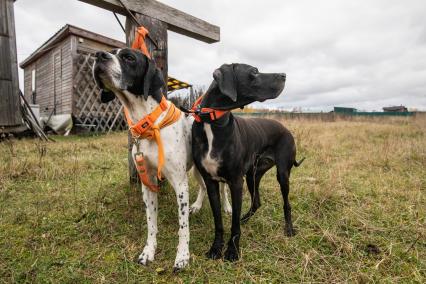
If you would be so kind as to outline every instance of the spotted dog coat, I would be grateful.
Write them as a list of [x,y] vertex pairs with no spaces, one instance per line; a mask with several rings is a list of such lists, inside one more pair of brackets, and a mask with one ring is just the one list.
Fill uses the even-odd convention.
[[[162,96],[161,89],[164,84],[160,70],[155,67],[155,63],[137,50],[129,49],[121,49],[110,52],[99,52],[95,54],[97,58],[93,68],[94,77],[101,90],[101,102],[107,102],[117,97],[128,110],[130,116],[133,121],[138,121],[150,113],[158,106]],[[197,201],[189,209],[189,192],[187,172],[193,167],[192,150],[191,146],[192,138],[191,129],[193,122],[193,118],[182,115],[175,123],[160,130],[160,134],[163,140],[165,163],[161,173],[168,180],[175,191],[178,205],[179,227],[178,235],[179,239],[176,258],[174,264],[175,271],[181,269],[188,265],[190,256],[189,249],[189,213],[198,211],[201,207],[206,193],[206,189],[201,176],[194,166],[194,175],[200,185]],[[148,234],[146,244],[138,259],[139,263],[145,265],[150,261],[154,260],[157,243],[158,194],[149,190],[146,186],[142,184],[143,200],[146,206],[147,230]],[[138,143],[140,148],[143,152],[151,180],[155,180],[158,164],[158,147],[154,140],[140,139]],[[225,211],[230,212],[231,208],[222,184],[225,199],[224,204]],[[156,123],[162,120],[166,114],[167,110],[158,117]],[[135,144],[132,150],[133,157],[138,150]]]

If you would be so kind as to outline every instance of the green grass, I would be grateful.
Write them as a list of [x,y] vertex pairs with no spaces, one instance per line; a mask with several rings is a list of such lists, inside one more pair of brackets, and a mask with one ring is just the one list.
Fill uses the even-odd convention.
[[[298,157],[307,156],[303,165],[292,172],[290,198],[297,235],[291,238],[284,236],[282,201],[274,171],[270,171],[262,181],[260,190],[262,206],[253,218],[242,227],[241,260],[235,263],[207,260],[204,255],[211,243],[213,236],[213,223],[208,201],[199,213],[190,217],[191,259],[190,267],[178,274],[171,273],[177,245],[177,211],[175,195],[171,188],[164,188],[160,195],[158,249],[155,262],[146,267],[135,264],[134,259],[142,250],[146,236],[146,222],[140,191],[128,187],[126,148],[127,136],[123,133],[94,137],[56,137],[57,143],[45,143],[32,139],[4,141],[0,143],[0,282],[37,283],[114,283],[175,282],[179,283],[316,282],[411,282],[424,283],[426,271],[425,191],[426,187],[426,122],[420,119],[377,121],[330,122],[294,121],[285,122],[297,139]],[[230,216],[225,216],[226,238],[229,238]],[[243,211],[248,210],[249,198],[245,190]],[[196,184],[191,182],[191,201],[195,200]]]

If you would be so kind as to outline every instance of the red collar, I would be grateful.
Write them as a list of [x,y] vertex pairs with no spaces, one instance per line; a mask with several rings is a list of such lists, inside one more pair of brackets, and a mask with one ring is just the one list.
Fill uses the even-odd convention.
[[200,106],[203,96],[200,96],[195,102],[193,106],[189,112],[190,113],[192,114],[197,122],[201,122],[203,121],[202,116],[209,115],[210,121],[212,121],[216,120],[220,118],[224,115],[230,111],[226,110],[218,110],[211,108],[201,108],[201,106]]

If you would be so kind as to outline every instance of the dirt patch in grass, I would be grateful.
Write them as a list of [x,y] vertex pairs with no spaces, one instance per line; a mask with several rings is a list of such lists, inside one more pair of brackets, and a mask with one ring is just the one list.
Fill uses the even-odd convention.
[[[129,188],[127,172],[127,137],[125,133],[90,137],[57,137],[58,143],[45,143],[30,139],[5,141],[0,144],[0,282],[44,282],[67,283],[94,282],[116,283],[133,282],[213,282],[267,282],[412,282],[425,283],[426,263],[425,191],[426,187],[426,121],[412,118],[403,120],[317,122],[313,121],[283,121],[297,139],[298,157],[307,157],[303,165],[292,172],[290,198],[297,235],[291,238],[284,236],[282,203],[274,168],[262,180],[260,191],[262,206],[253,218],[242,227],[241,260],[234,264],[207,260],[204,255],[213,239],[213,223],[208,200],[198,214],[191,216],[191,263],[189,268],[178,274],[173,274],[172,269],[177,243],[177,208],[173,189],[165,187],[160,195],[158,250],[155,261],[146,268],[136,264],[134,259],[142,250],[146,236],[145,215],[139,190]],[[191,180],[191,201],[195,200],[196,184]],[[245,191],[243,211],[248,209],[249,197]],[[230,226],[230,217],[225,218],[226,229]]]

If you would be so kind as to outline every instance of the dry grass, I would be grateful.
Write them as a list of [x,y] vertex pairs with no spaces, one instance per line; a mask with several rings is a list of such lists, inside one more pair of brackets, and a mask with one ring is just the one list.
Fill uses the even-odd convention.
[[[294,238],[287,238],[283,233],[282,201],[273,169],[262,181],[261,189],[262,206],[250,222],[242,227],[242,260],[234,264],[204,259],[204,253],[212,241],[213,223],[207,200],[200,213],[191,217],[191,244],[192,261],[189,268],[175,276],[171,271],[177,244],[177,214],[174,192],[169,188],[164,189],[160,196],[159,247],[155,262],[148,267],[141,267],[132,260],[143,248],[146,224],[139,191],[127,187],[126,135],[122,133],[106,136],[57,138],[59,142],[45,144],[35,140],[5,141],[0,144],[0,282],[76,283],[173,282],[246,282],[390,282],[425,282],[426,258],[425,196],[426,182],[426,121],[422,119],[384,120],[339,122],[288,121],[284,122],[293,132],[298,144],[299,157],[307,156],[305,163],[293,172],[291,180],[291,199],[294,223],[298,233]],[[248,197],[245,193],[244,209],[248,209]],[[195,190],[191,191],[191,199],[195,199]],[[230,217],[225,217],[228,228]]]

